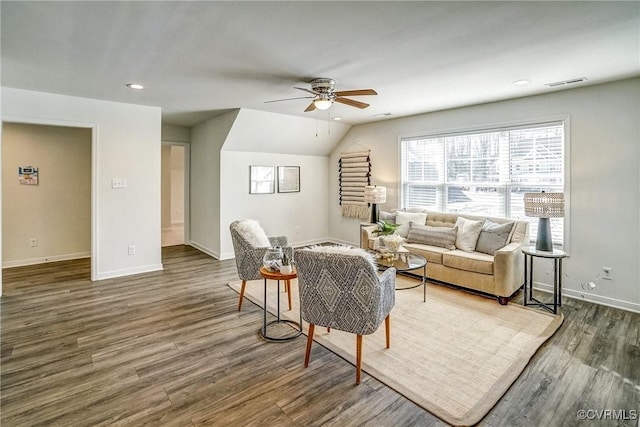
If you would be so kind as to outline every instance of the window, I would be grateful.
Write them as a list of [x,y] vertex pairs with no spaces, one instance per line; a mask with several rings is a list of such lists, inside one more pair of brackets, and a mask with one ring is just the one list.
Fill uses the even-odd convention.
[[[564,122],[549,123],[481,131],[408,138],[401,138],[401,206],[405,208],[415,207],[448,212],[461,212],[470,214],[525,219],[531,222],[530,235],[532,240],[536,238],[538,219],[524,216],[523,193],[528,192],[564,192]],[[554,244],[562,246],[564,222],[563,218],[552,218],[551,222]]]

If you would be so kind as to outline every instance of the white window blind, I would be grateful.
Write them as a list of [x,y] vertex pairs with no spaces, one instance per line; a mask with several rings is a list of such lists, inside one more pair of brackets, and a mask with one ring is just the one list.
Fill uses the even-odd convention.
[[[527,219],[531,222],[530,237],[536,239],[538,219],[524,216],[523,196],[524,192],[564,192],[564,122],[549,123],[464,133],[408,138],[401,139],[401,207],[420,207],[432,210],[479,215]],[[563,218],[552,218],[551,222],[554,244],[563,244]]]

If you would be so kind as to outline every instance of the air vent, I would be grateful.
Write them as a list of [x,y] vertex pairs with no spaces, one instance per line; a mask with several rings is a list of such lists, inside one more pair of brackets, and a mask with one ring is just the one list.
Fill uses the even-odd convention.
[[551,83],[547,83],[546,86],[551,87],[555,87],[572,84],[583,82],[587,80],[587,78],[585,77],[578,77],[580,78],[575,78],[563,81],[555,82]]
[[387,117],[392,115],[392,113],[388,112],[384,113],[375,114],[373,117]]

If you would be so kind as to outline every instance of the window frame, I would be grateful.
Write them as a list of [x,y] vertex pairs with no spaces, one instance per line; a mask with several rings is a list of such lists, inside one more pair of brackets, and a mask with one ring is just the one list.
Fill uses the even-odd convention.
[[[397,138],[397,160],[398,180],[397,184],[398,204],[399,208],[405,208],[405,195],[403,189],[403,165],[402,144],[403,140],[412,139],[425,139],[495,131],[512,130],[549,125],[556,123],[563,125],[564,139],[564,147],[563,160],[564,164],[563,187],[562,191],[565,196],[565,215],[563,219],[563,234],[561,246],[564,251],[570,252],[570,233],[571,223],[570,219],[571,205],[570,188],[571,160],[571,115],[555,115],[521,120],[455,128],[444,128],[427,131],[415,132],[399,134]],[[445,187],[453,184],[446,182],[446,176],[444,182],[431,184],[425,181],[426,185],[441,185]],[[530,232],[530,244],[535,245],[535,234]],[[506,188],[501,184],[486,183],[486,187],[495,186]],[[510,203],[510,195],[507,191],[505,203]],[[440,197],[448,197],[444,187]],[[556,246],[560,242],[555,242]]]

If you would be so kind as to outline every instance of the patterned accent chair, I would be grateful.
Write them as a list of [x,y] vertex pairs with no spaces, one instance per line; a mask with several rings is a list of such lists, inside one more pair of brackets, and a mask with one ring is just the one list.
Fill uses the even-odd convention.
[[[259,271],[263,264],[263,257],[268,247],[254,247],[252,243],[245,239],[237,229],[240,221],[235,221],[230,224],[230,231],[233,244],[238,275],[242,282],[238,307],[238,311],[241,311],[244,294],[247,281],[263,279]],[[289,259],[293,261],[293,252],[291,247],[287,247],[288,241],[287,236],[279,236],[275,237],[267,237],[272,247],[277,246],[281,246]],[[286,283],[284,288],[289,292],[290,284]]]
[[386,332],[386,348],[390,347],[390,312],[395,303],[395,284],[396,272],[395,268],[389,268],[379,277],[376,266],[366,257],[341,253],[317,252],[311,249],[296,251],[296,264],[300,296],[301,318],[309,323],[309,327],[304,366],[308,367],[315,326],[318,325],[356,334],[356,384],[360,384],[362,351],[362,336],[376,332],[384,319]]

